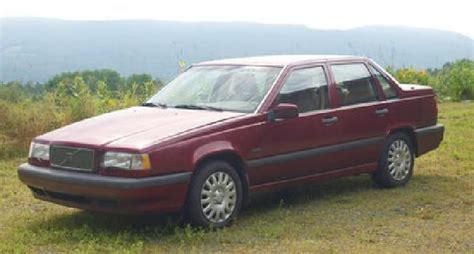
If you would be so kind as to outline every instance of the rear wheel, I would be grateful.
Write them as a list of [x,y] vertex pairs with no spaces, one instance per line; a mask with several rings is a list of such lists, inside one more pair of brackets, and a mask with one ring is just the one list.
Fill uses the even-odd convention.
[[193,179],[188,196],[187,209],[188,218],[193,225],[203,227],[220,228],[229,224],[237,215],[241,209],[242,201],[242,185],[239,176],[233,167],[228,163],[221,161],[213,161],[203,165],[198,169],[197,173]]
[[413,173],[414,159],[414,151],[412,143],[409,137],[403,133],[393,133],[387,140],[383,152],[379,161],[379,165],[377,171],[371,176],[377,185],[384,187],[394,187],[406,184],[410,179]]

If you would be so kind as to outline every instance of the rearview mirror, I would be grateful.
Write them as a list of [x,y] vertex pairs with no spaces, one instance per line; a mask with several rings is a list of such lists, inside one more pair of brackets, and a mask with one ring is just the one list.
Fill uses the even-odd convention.
[[280,103],[271,110],[268,114],[268,119],[273,122],[279,120],[289,119],[298,117],[299,115],[298,107],[296,105],[292,104],[284,103]]

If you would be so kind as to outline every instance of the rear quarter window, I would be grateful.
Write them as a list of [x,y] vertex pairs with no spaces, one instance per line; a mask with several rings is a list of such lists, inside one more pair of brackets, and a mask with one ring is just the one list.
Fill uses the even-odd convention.
[[391,99],[398,98],[398,95],[396,90],[395,89],[385,77],[376,69],[373,66],[369,65],[369,67],[371,71],[376,78],[380,84],[380,86],[381,86],[386,99]]

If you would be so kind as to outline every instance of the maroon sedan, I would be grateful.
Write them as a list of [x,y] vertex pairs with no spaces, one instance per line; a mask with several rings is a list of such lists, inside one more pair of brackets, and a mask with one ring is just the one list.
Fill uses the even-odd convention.
[[430,87],[400,84],[369,58],[349,56],[268,56],[205,62],[196,64],[180,75],[142,105],[101,115],[72,124],[37,137],[32,141],[28,162],[19,167],[18,176],[32,191],[36,198],[82,209],[124,213],[142,213],[183,210],[193,224],[206,227],[223,227],[236,217],[253,192],[300,185],[318,180],[364,173],[369,173],[377,184],[384,187],[393,187],[406,184],[413,174],[414,158],[438,147],[443,138],[444,128],[437,123],[437,107],[435,95]]

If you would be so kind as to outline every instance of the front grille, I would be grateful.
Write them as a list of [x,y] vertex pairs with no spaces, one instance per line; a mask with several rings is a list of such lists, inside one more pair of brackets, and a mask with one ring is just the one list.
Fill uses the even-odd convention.
[[88,171],[92,171],[94,167],[94,150],[85,148],[70,147],[62,146],[50,146],[50,162],[52,167],[62,168],[67,169]]

